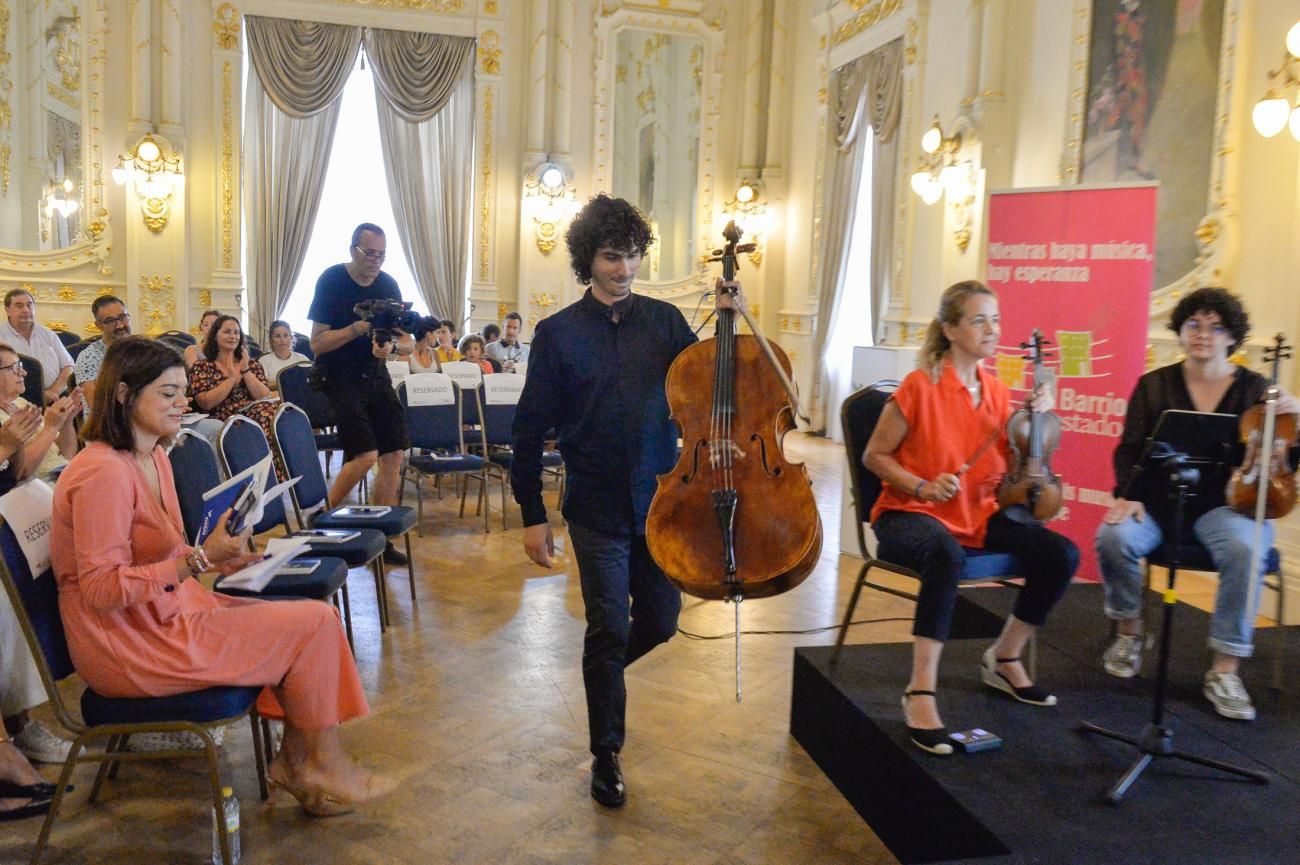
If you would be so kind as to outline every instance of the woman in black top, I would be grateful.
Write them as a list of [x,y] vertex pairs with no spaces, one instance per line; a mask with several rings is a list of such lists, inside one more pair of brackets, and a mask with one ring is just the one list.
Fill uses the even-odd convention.
[[[1171,409],[1239,415],[1263,397],[1269,385],[1266,378],[1229,360],[1249,333],[1249,319],[1239,300],[1223,288],[1202,288],[1184,297],[1173,311],[1168,327],[1177,334],[1186,359],[1141,376],[1129,401],[1123,437],[1114,454],[1115,498],[1097,533],[1096,547],[1105,584],[1105,614],[1117,622],[1117,636],[1102,658],[1106,672],[1125,679],[1139,673],[1143,646],[1141,604],[1144,581],[1140,560],[1162,543],[1162,532],[1142,501],[1124,498],[1144,447],[1162,413]],[[1249,609],[1251,564],[1255,531],[1253,520],[1226,508],[1222,494],[1214,501],[1205,500],[1203,492],[1191,527],[1198,542],[1205,547],[1220,574],[1208,643],[1214,657],[1202,691],[1223,717],[1252,720],[1256,711],[1238,675],[1240,660],[1251,655],[1256,609]],[[1296,412],[1297,400],[1284,393],[1278,403],[1278,412]],[[1264,523],[1263,549],[1272,545],[1273,524]],[[1256,579],[1262,579],[1263,563],[1261,555]]]

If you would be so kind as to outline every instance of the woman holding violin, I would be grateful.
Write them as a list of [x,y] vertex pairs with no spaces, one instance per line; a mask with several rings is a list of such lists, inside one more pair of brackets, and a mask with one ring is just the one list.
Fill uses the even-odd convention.
[[[903,710],[912,743],[931,754],[953,753],[938,709],[936,691],[939,660],[950,629],[958,582],[969,547],[1016,552],[1028,569],[1024,586],[998,640],[985,652],[979,675],[985,684],[1029,705],[1053,706],[1056,697],[1031,681],[1020,658],[1023,647],[1061,597],[1078,564],[1078,550],[1071,541],[1039,524],[1020,506],[1000,510],[994,491],[1007,468],[1005,427],[1012,414],[1010,391],[981,362],[995,354],[1001,328],[997,296],[981,282],[967,281],[950,286],[942,296],[938,313],[929,326],[917,370],[908,375],[888,402],[863,455],[864,465],[886,484],[870,516],[881,558],[916,570],[922,579],[915,616],[912,673],[903,697]],[[1036,412],[1051,411],[1055,397],[1045,386],[1034,393],[1029,405]]]
[[[1259,402],[1270,386],[1268,379],[1229,360],[1250,332],[1249,318],[1240,301],[1223,288],[1201,288],[1185,296],[1170,314],[1169,329],[1176,333],[1186,359],[1141,376],[1129,401],[1124,431],[1113,458],[1116,478],[1115,501],[1103,519],[1095,542],[1105,586],[1105,614],[1117,622],[1117,637],[1103,655],[1103,668],[1114,677],[1129,678],[1140,672],[1143,643],[1141,604],[1144,582],[1140,560],[1160,545],[1163,533],[1142,502],[1121,497],[1160,415],[1169,409],[1242,415]],[[1214,656],[1202,690],[1222,717],[1253,721],[1256,711],[1238,673],[1241,659],[1252,656],[1255,609],[1247,609],[1251,594],[1250,571],[1255,533],[1254,519],[1229,508],[1222,498],[1209,502],[1202,495],[1192,529],[1197,541],[1205,547],[1220,574],[1208,642]],[[1292,396],[1282,393],[1277,402],[1278,414],[1295,413],[1300,406]],[[1273,526],[1265,520],[1262,535],[1263,551],[1272,546]],[[1255,579],[1263,579],[1263,555]]]

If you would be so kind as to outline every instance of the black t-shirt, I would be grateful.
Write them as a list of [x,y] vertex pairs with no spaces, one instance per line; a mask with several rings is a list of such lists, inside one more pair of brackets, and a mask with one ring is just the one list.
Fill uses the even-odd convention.
[[[317,281],[314,298],[308,316],[313,323],[328,325],[330,329],[342,329],[361,319],[352,309],[356,304],[366,300],[387,298],[401,301],[402,297],[396,281],[389,275],[381,271],[370,286],[361,286],[353,280],[344,263],[326,268]],[[371,372],[382,362],[372,355],[369,333],[360,335],[336,349],[317,356],[317,363],[329,372],[340,374]]]

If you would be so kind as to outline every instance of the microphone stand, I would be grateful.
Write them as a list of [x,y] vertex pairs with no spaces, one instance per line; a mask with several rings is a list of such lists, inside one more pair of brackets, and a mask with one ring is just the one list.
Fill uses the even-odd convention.
[[1158,669],[1151,721],[1137,738],[1087,722],[1081,725],[1081,732],[1091,733],[1128,744],[1139,751],[1140,755],[1109,791],[1105,798],[1112,804],[1118,805],[1132,785],[1155,758],[1171,758],[1211,768],[1262,784],[1269,784],[1270,776],[1265,773],[1175,749],[1173,728],[1165,722],[1165,700],[1174,610],[1177,600],[1175,589],[1177,570],[1181,560],[1181,539],[1189,490],[1199,479],[1199,470],[1175,464],[1169,467],[1168,482],[1174,486],[1175,511],[1169,547],[1168,586],[1163,595],[1163,607]]

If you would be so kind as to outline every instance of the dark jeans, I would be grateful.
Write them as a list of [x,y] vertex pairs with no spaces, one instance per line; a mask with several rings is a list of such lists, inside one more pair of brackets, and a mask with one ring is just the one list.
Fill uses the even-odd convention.
[[672,585],[649,555],[644,535],[611,535],[570,523],[568,529],[579,570],[587,621],[583,657],[583,672],[588,708],[591,752],[618,752],[624,743],[626,694],[623,668],[675,634],[681,603],[680,591]]
[[[967,553],[937,519],[925,514],[901,511],[887,511],[871,525],[878,540],[878,556],[883,560],[916,570],[921,576],[921,586],[915,613],[913,635],[944,641],[948,638],[959,580]],[[1013,610],[1015,617],[1031,625],[1041,626],[1052,608],[1062,597],[1079,563],[1079,550],[1069,539],[1042,526],[1014,521],[999,510],[988,522],[984,549],[993,551],[1014,553],[1027,571]]]

